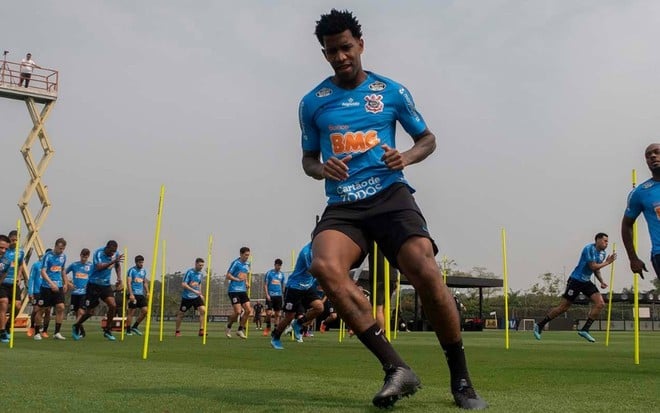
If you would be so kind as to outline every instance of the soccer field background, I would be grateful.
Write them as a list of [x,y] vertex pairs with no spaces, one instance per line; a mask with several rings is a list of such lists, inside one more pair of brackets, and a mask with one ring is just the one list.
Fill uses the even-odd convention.
[[[248,340],[224,337],[224,324],[212,323],[206,346],[196,334],[198,323],[185,323],[184,337],[173,338],[173,323],[167,323],[164,342],[152,329],[148,360],[142,360],[143,337],[129,336],[122,342],[110,342],[102,338],[101,331],[88,326],[88,336],[80,341],[31,340],[22,333],[16,333],[14,348],[0,347],[0,383],[3,411],[94,412],[376,412],[370,401],[382,384],[383,374],[377,361],[356,338],[347,338],[340,344],[334,331],[308,338],[302,344],[283,339],[285,351],[274,351],[260,331],[251,330]],[[641,364],[633,365],[633,333],[612,332],[609,348],[604,345],[605,333],[594,332],[597,343],[588,343],[572,332],[544,332],[542,341],[536,341],[530,332],[511,332],[511,348],[505,351],[503,331],[464,332],[464,341],[475,388],[489,403],[491,412],[649,412],[657,409],[660,386],[660,333],[641,333]],[[398,402],[393,410],[403,412],[456,411],[448,389],[448,371],[433,332],[400,333],[394,345],[422,379],[423,387],[415,396]]]

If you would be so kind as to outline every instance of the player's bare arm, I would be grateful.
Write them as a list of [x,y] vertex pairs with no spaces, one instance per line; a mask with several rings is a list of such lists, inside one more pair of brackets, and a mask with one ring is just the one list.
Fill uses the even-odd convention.
[[341,159],[334,157],[329,158],[324,164],[320,160],[320,152],[316,151],[303,151],[303,157],[302,159],[303,169],[307,175],[318,180],[329,179],[340,181],[347,179],[349,175],[347,162],[351,160],[352,156],[348,155]]

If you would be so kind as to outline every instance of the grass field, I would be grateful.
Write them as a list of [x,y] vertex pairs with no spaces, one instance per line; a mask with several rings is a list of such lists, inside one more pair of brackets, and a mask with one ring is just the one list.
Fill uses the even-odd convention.
[[[376,412],[370,401],[381,385],[383,375],[375,358],[354,338],[338,344],[336,331],[317,335],[301,344],[284,340],[285,351],[274,351],[260,331],[251,331],[249,340],[228,339],[221,334],[224,324],[215,323],[210,326],[210,335],[204,347],[196,333],[196,324],[189,323],[181,338],[173,338],[173,325],[167,325],[165,341],[161,342],[152,333],[148,360],[142,360],[142,337],[132,336],[121,342],[108,342],[88,325],[88,337],[78,342],[46,340],[37,343],[18,332],[12,350],[5,344],[0,347],[0,382],[2,411],[136,412]],[[491,412],[647,412],[657,409],[660,386],[660,332],[641,334],[641,365],[633,365],[633,333],[612,333],[609,347],[604,346],[604,333],[595,332],[596,344],[587,343],[573,332],[545,332],[541,342],[535,341],[530,332],[511,332],[511,349],[504,350],[503,332],[486,331],[463,334],[473,380],[478,391],[489,403]],[[433,333],[400,333],[395,346],[421,378],[424,388],[413,397],[399,401],[393,410],[405,412],[456,411],[448,389],[448,372]]]

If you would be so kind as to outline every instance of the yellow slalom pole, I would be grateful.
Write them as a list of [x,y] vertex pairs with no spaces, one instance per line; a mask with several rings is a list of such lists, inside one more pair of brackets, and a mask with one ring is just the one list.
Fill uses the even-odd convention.
[[384,324],[385,332],[387,340],[391,342],[391,303],[390,280],[390,264],[386,257],[384,260]]
[[[611,265],[611,273],[609,286],[610,288],[609,292],[608,307],[607,319],[606,336],[605,345],[609,347],[610,329],[611,315],[612,303],[613,289],[613,285],[615,266],[614,260]],[[613,243],[612,254],[616,253],[616,243]]]
[[378,247],[375,241],[373,247],[373,274],[371,274],[372,278],[372,308],[373,318],[376,319],[377,317],[377,307],[376,303],[377,297],[378,260]]
[[[163,240],[162,252],[163,256],[162,257],[161,280],[160,303],[160,311],[159,334],[159,341],[162,342],[163,341],[164,321],[164,308],[165,302],[166,284],[165,286],[166,281],[165,277],[166,273],[166,240]],[[150,295],[154,293],[152,291]]]
[[205,294],[205,303],[206,311],[204,320],[203,325],[203,345],[207,344],[206,343],[207,337],[207,330],[210,301],[209,299],[210,287],[211,268],[212,250],[213,238],[210,234],[208,244],[207,269],[206,283]]
[[[161,185],[159,202],[158,207],[156,229],[154,239],[154,245],[152,262],[150,284],[150,291],[153,292],[154,288],[157,265],[158,252],[163,206],[165,190],[165,186]],[[153,298],[153,294],[150,294],[148,301],[148,309],[146,329],[144,336],[143,355],[143,359],[146,360],[148,355],[148,349],[150,332]]]
[[340,326],[338,330],[338,339],[339,343],[341,343],[343,338],[344,324],[344,323],[343,319],[340,319]]
[[502,228],[501,233],[502,246],[503,268],[503,281],[505,308],[505,348],[509,350],[509,325],[508,321],[509,317],[508,308],[508,274],[507,261],[506,238],[506,233],[505,228]]
[[446,286],[447,280],[447,258],[448,257],[444,256],[442,258],[442,266],[443,280]]
[[[640,364],[639,344],[639,275],[634,273],[633,280],[634,306],[634,364]],[[635,221],[632,232],[633,238],[633,247],[636,252],[637,250],[637,222]],[[636,170],[632,169],[632,188],[635,189],[637,180]]]
[[9,269],[14,271],[13,285],[12,290],[12,296],[10,316],[10,339],[9,348],[13,348],[14,338],[15,315],[15,309],[17,286],[17,281],[19,277],[19,270],[18,263],[19,255],[21,220],[20,222],[20,218],[17,222],[17,237],[14,256],[13,269]]
[[394,339],[397,339],[399,325],[398,314],[399,316],[400,304],[400,272],[397,272],[396,290],[395,307],[395,316]]
[[[128,285],[127,284],[127,272],[128,262],[129,262],[127,249],[125,246],[124,251],[124,263],[123,267],[122,276],[124,283],[122,293],[122,313],[121,328],[120,341],[124,341],[125,331],[125,323],[127,314],[127,310],[126,293]],[[108,322],[112,322],[109,319]]]

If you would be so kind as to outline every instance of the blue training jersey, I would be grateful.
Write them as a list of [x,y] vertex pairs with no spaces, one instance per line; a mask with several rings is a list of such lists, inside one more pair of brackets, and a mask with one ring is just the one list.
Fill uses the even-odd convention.
[[623,215],[629,218],[636,219],[642,212],[646,221],[651,240],[652,248],[651,255],[660,254],[660,182],[650,179],[633,189],[628,198],[627,207]]
[[[0,274],[6,273],[6,276],[2,283],[5,284],[13,284],[16,273],[16,268],[14,268],[14,264],[16,253],[15,248],[8,248],[0,261]],[[20,268],[24,258],[24,251],[21,249],[19,249],[19,253],[18,264]]]
[[104,251],[106,247],[101,247],[94,252],[93,257],[93,264],[92,273],[90,274],[89,281],[90,283],[103,286],[110,286],[111,274],[113,267],[109,267],[105,269],[101,270],[97,270],[96,267],[97,264],[106,264],[110,262],[114,259],[118,257],[118,252],[115,252],[112,256],[107,256]]
[[237,277],[242,279],[242,281],[236,281],[230,280],[228,287],[228,292],[247,292],[247,285],[246,281],[249,273],[250,273],[250,262],[243,262],[237,258],[231,264],[227,272],[233,276]]
[[309,272],[312,260],[312,245],[311,242],[302,248],[298,256],[294,270],[288,277],[286,287],[298,290],[306,290],[312,288],[315,279]]
[[570,277],[571,278],[584,282],[590,281],[594,271],[589,268],[589,263],[594,262],[600,264],[606,259],[606,250],[598,251],[594,242],[585,246],[582,251],[579,262],[575,269],[573,271]]
[[42,279],[41,274],[42,263],[39,259],[31,266],[28,284],[28,294],[31,295],[39,294],[41,286]]
[[314,278],[314,281],[312,285],[312,289],[314,289],[319,297],[319,298],[323,299],[323,298],[325,295],[324,291],[316,278]]
[[268,294],[272,297],[282,296],[283,294],[284,273],[280,271],[275,271],[274,269],[267,272],[264,277],[264,283],[267,287]]
[[[54,282],[59,288],[63,287],[63,271],[65,267],[66,263],[66,256],[64,253],[57,255],[52,251],[45,254],[42,260],[42,272],[45,270],[46,273],[52,282]],[[42,282],[41,288],[50,288],[49,284]]]
[[130,284],[134,295],[145,295],[144,283],[146,279],[147,274],[145,268],[137,268],[137,265],[128,270],[127,277],[130,278]]
[[70,293],[73,295],[86,295],[86,289],[90,276],[92,272],[92,263],[88,261],[84,263],[80,261],[76,261],[68,266],[65,272],[67,274],[72,273],[72,280],[74,287],[73,291]]
[[320,152],[323,162],[333,156],[341,159],[351,154],[352,158],[347,164],[349,176],[345,181],[324,180],[328,204],[337,204],[360,200],[372,196],[397,182],[405,183],[414,192],[405,179],[402,171],[390,170],[381,159],[385,152],[381,145],[385,144],[392,148],[396,148],[395,134],[397,121],[401,124],[406,132],[415,138],[427,129],[426,123],[416,108],[410,92],[402,85],[390,79],[368,71],[366,80],[353,90],[342,89],[334,84],[329,77],[302,98],[299,107],[299,121],[302,134],[302,150]]
[[[199,291],[201,295],[201,284],[203,275],[201,271],[195,271],[193,267],[186,272],[182,282],[185,283],[189,286],[195,290]],[[182,294],[182,298],[187,299],[196,299],[199,295],[192,292],[187,289],[183,289]]]

